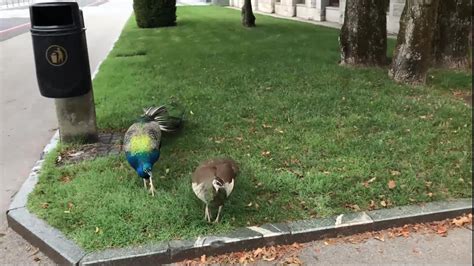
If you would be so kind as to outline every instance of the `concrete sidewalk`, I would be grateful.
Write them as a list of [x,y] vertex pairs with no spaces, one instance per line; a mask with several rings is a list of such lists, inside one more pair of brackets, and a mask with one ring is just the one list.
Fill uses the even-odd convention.
[[[37,86],[30,32],[0,42],[0,116],[1,120],[0,155],[0,256],[0,264],[17,264],[26,265],[32,263],[34,257],[42,258],[41,263],[52,263],[40,254],[29,256],[35,250],[13,232],[7,229],[5,213],[12,197],[24,181],[36,160],[38,160],[42,150],[49,141],[57,127],[54,104],[54,100],[45,98],[40,95]],[[83,8],[91,70],[95,71],[100,62],[105,58],[132,12],[132,0],[110,0],[109,2],[96,6],[89,6]],[[26,255],[21,257],[20,253]]]

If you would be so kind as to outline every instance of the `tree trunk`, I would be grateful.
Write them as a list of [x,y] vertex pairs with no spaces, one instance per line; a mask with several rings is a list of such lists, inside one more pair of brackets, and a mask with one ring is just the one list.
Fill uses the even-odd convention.
[[407,0],[400,20],[400,28],[397,39],[397,44],[395,49],[391,68],[389,72],[389,76],[396,81],[409,84],[424,84],[426,80],[426,76],[432,60],[432,43],[436,24],[437,20],[437,15],[439,0]]
[[386,12],[387,0],[346,0],[345,17],[340,36],[341,60],[341,64],[356,65],[387,65],[386,51],[387,47]]
[[470,67],[469,48],[469,38],[471,22],[470,20],[472,5],[470,0],[451,0],[449,1],[440,1],[438,12],[438,28],[435,36],[434,47],[435,64],[440,67],[456,69],[465,69]]
[[241,14],[242,18],[242,25],[246,27],[254,27],[256,26],[255,23],[256,18],[255,17],[252,10],[251,0],[245,0],[244,5],[242,8]]

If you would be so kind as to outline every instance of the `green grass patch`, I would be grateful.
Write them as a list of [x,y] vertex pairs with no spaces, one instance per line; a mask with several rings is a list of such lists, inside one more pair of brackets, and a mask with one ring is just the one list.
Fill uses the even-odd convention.
[[[355,69],[339,66],[338,30],[257,15],[257,27],[250,29],[241,27],[239,11],[216,7],[178,7],[178,27],[155,29],[137,29],[134,18],[130,19],[114,49],[104,62],[94,82],[99,127],[104,130],[125,130],[142,113],[142,108],[177,100],[187,108],[185,128],[176,136],[165,136],[163,140],[162,157],[154,168],[155,182],[159,194],[153,198],[144,191],[142,182],[127,164],[124,156],[103,158],[68,166],[55,167],[53,154],[49,156],[39,182],[28,203],[29,209],[62,231],[87,250],[94,250],[169,239],[176,239],[221,232],[243,226],[333,215],[359,208],[366,210],[373,200],[377,208],[383,208],[383,202],[391,206],[471,196],[472,125],[471,108],[445,91],[453,89],[469,91],[472,77],[466,73],[436,72],[428,86],[410,87],[393,83],[387,76],[387,69]],[[190,174],[200,162],[215,156],[230,156],[240,163],[242,169],[233,194],[224,209],[222,223],[209,225],[204,221],[203,204],[193,195]],[[387,183],[392,179],[397,186],[390,190]]]

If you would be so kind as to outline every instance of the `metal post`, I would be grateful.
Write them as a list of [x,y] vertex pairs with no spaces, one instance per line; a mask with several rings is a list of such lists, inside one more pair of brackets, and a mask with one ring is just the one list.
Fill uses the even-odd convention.
[[56,111],[58,120],[59,130],[61,142],[66,143],[76,142],[87,143],[92,143],[98,141],[98,135],[94,99],[92,89],[86,94],[81,96],[68,98],[61,98],[55,99]]

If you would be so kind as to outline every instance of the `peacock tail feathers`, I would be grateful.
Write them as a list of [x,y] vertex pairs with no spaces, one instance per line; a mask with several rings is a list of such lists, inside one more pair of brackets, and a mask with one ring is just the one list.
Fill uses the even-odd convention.
[[154,121],[158,122],[160,130],[167,132],[173,132],[177,130],[181,127],[183,119],[184,111],[181,111],[180,116],[174,116],[170,115],[168,109],[162,105],[163,106],[145,108],[143,109],[144,113],[142,116],[147,121]]

